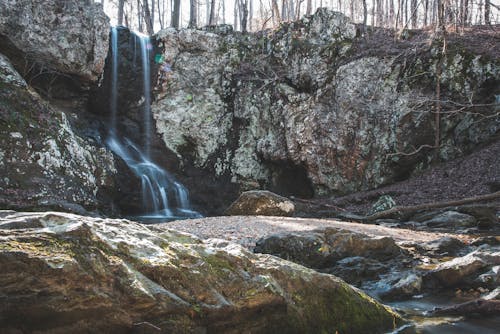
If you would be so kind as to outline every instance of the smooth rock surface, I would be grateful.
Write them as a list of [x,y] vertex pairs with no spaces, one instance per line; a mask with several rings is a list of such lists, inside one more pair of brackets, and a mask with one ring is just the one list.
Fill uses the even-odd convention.
[[385,333],[401,323],[399,317],[377,302],[333,276],[320,273],[272,256],[253,254],[238,245],[218,239],[201,240],[190,235],[167,229],[167,225],[144,225],[124,220],[101,219],[52,212],[12,214],[0,219],[0,331],[7,333],[27,332],[50,333],[97,333],[126,332],[142,329],[135,326],[147,325],[161,333],[197,332],[206,333],[317,333],[321,332],[358,333]]

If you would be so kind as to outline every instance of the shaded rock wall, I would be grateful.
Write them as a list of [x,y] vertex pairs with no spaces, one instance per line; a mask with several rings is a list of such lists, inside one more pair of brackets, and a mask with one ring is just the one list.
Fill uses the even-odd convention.
[[71,113],[64,112],[62,108],[52,105],[40,97],[15,70],[4,56],[0,53],[0,208],[54,208],[70,211],[83,212],[111,206],[109,197],[113,191],[113,175],[116,171],[113,156],[94,139],[82,135],[74,130],[70,121],[78,116],[74,113],[77,108]]
[[103,146],[99,131],[102,126],[99,121],[87,113],[89,89],[96,84],[102,72],[108,47],[109,21],[98,4],[83,0],[59,1],[55,0],[43,1],[10,0],[0,2],[0,208],[45,209],[49,208],[83,213],[90,209],[109,213],[113,211],[112,199],[116,189],[114,177],[117,172],[114,157]]
[[[190,162],[217,178],[226,178],[233,185],[244,189],[267,188],[283,194],[304,196],[346,193],[372,188],[402,179],[438,160],[450,160],[495,137],[500,127],[498,112],[492,104],[498,91],[499,59],[470,53],[457,45],[450,45],[446,57],[441,57],[439,44],[406,44],[397,55],[381,48],[371,54],[361,55],[358,48],[364,40],[357,36],[356,28],[344,15],[320,9],[315,15],[294,23],[284,24],[277,31],[243,35],[221,27],[209,30],[163,30],[156,37],[166,59],[173,64],[173,72],[160,82],[153,108],[157,130],[168,148],[186,163]],[[441,122],[441,146],[437,155],[427,148],[409,156],[393,154],[399,152],[413,152],[422,145],[433,145],[435,130],[434,120],[436,68],[441,63],[443,68],[440,78],[443,115]],[[484,107],[468,108],[471,103]]]

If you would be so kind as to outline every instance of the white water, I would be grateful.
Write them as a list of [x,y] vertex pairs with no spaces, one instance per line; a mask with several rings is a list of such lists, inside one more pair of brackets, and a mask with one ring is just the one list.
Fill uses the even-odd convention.
[[141,55],[142,62],[143,82],[144,106],[143,118],[144,126],[144,136],[145,140],[144,145],[144,150],[147,157],[150,157],[151,133],[151,108],[150,110],[151,102],[151,88],[150,79],[151,75],[150,68],[150,52],[151,47],[150,36],[138,35],[140,39]]
[[145,140],[143,151],[128,138],[120,138],[117,131],[118,79],[118,30],[113,26],[111,33],[112,74],[110,110],[111,114],[110,131],[106,144],[115,154],[122,158],[127,165],[141,181],[142,206],[145,213],[138,218],[145,219],[162,219],[195,218],[202,216],[191,208],[187,189],[170,174],[152,161],[150,157],[151,133],[151,100],[150,69],[149,52],[151,45],[149,37],[140,35],[133,36],[140,39],[143,75],[143,89],[144,101],[143,106],[144,136]]
[[112,70],[111,77],[112,75],[111,88],[111,93],[110,108],[111,112],[110,129],[112,132],[116,132],[117,105],[118,100],[117,96],[118,68],[118,32],[116,27],[111,27],[111,41],[112,63]]

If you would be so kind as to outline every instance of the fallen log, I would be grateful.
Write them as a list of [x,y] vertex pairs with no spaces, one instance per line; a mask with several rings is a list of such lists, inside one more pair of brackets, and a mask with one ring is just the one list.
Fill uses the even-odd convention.
[[476,315],[483,316],[500,315],[500,300],[493,300],[478,299],[455,305],[448,307],[435,309],[429,314],[432,316],[467,316]]
[[412,206],[396,206],[388,210],[383,211],[367,216],[363,221],[370,222],[379,219],[387,217],[397,213],[409,213],[424,210],[441,208],[455,206],[463,205],[473,203],[495,200],[496,199],[500,199],[500,191],[494,193],[472,197],[467,198],[459,200],[447,201],[445,202],[429,203]]

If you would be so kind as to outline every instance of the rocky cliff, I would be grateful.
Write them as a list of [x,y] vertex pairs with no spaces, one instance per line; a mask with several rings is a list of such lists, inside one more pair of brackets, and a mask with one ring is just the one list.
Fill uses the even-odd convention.
[[50,208],[68,211],[84,212],[97,209],[110,212],[114,183],[113,176],[116,172],[113,155],[103,147],[95,127],[86,113],[89,86],[97,83],[97,78],[102,72],[107,51],[109,24],[108,19],[98,7],[85,1],[1,1],[0,7],[0,206],[4,208]]
[[[442,53],[442,40],[417,39],[397,43],[388,38],[376,41],[376,34],[360,37],[356,26],[342,14],[320,9],[316,14],[296,22],[283,24],[278,30],[253,34],[236,33],[226,26],[203,30],[163,30],[156,36],[163,58],[172,65],[173,72],[162,75],[153,107],[157,130],[167,147],[174,152],[185,165],[192,164],[210,173],[213,177],[230,179],[231,184],[245,189],[267,188],[282,194],[304,196],[348,193],[372,188],[403,179],[437,161],[455,158],[492,139],[500,130],[500,117],[494,104],[499,93],[499,55],[477,54],[461,45],[462,41],[448,42],[446,53]],[[437,99],[442,113],[438,131],[435,122]],[[440,137],[440,149],[433,148],[437,130]],[[439,82],[440,96],[435,94]]]

